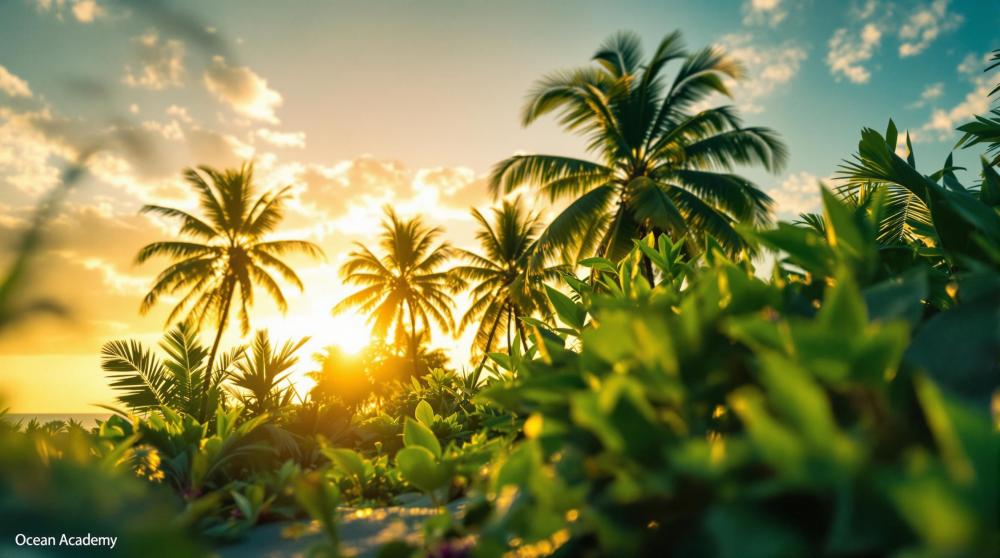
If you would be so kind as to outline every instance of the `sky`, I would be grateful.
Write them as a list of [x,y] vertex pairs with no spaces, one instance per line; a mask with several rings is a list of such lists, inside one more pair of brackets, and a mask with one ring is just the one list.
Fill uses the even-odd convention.
[[[444,238],[461,247],[475,248],[469,207],[488,208],[492,202],[483,180],[493,164],[517,152],[537,152],[584,156],[583,142],[547,120],[522,128],[519,111],[532,84],[547,72],[585,65],[604,39],[619,29],[637,32],[650,52],[664,35],[679,28],[691,49],[714,44],[745,64],[746,78],[730,88],[747,124],[774,127],[789,145],[790,161],[780,173],[743,172],[775,198],[777,217],[789,219],[818,207],[818,189],[855,150],[863,126],[883,130],[890,117],[911,134],[919,168],[928,173],[939,168],[958,138],[953,128],[990,108],[986,95],[995,76],[983,76],[986,54],[1000,47],[1000,4],[993,0],[801,0],[736,0],[597,2],[563,1],[346,1],[180,0],[156,3],[107,0],[1,0],[0,5],[0,266],[10,262],[11,246],[42,195],[58,183],[59,171],[89,146],[100,148],[51,227],[31,285],[32,294],[56,298],[71,311],[67,319],[39,318],[0,336],[0,393],[13,412],[92,412],[114,399],[99,366],[101,344],[112,338],[132,338],[155,344],[162,333],[169,303],[140,316],[139,303],[164,261],[135,265],[134,256],[144,244],[177,236],[169,222],[137,214],[143,203],[158,203],[193,209],[196,203],[180,177],[182,168],[201,163],[223,168],[253,159],[260,190],[292,184],[294,194],[278,236],[314,240],[326,251],[325,261],[291,258],[305,285],[304,295],[288,288],[289,311],[284,317],[260,296],[252,314],[254,328],[268,327],[276,339],[311,336],[295,378],[312,368],[310,354],[329,344],[356,349],[368,336],[363,318],[349,313],[334,317],[329,309],[351,290],[336,273],[353,241],[371,241],[385,204],[445,228]],[[435,339],[460,362],[472,331],[456,339]],[[974,169],[977,153],[962,150],[955,161]],[[529,198],[540,211],[552,212],[541,199]],[[223,343],[240,342],[234,330]]]

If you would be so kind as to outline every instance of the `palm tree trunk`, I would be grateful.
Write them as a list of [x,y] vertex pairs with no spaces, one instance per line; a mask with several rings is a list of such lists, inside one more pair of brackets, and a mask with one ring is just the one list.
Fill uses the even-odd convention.
[[417,354],[416,321],[416,316],[412,299],[408,303],[411,325],[410,350],[410,355],[414,376],[418,375]]
[[524,352],[527,352],[528,348],[526,337],[526,333],[524,327],[524,325],[520,319],[520,314],[515,309],[515,314],[514,318],[518,333],[521,340],[522,348]]
[[501,317],[503,313],[502,307],[501,310],[497,312],[497,315],[491,327],[484,349],[484,354],[474,373],[477,380],[484,366],[494,338]]
[[226,326],[233,296],[235,291],[235,281],[229,279],[228,284],[225,288],[225,301],[219,319],[219,323],[217,331],[209,356],[205,372],[202,390],[202,403],[199,420],[206,420],[209,412],[208,406],[209,394],[211,387],[211,381],[213,374],[213,367],[222,336]]
[[511,322],[512,313],[511,309],[508,305],[507,312],[507,329],[506,327],[507,347],[508,353],[509,355],[512,351]]

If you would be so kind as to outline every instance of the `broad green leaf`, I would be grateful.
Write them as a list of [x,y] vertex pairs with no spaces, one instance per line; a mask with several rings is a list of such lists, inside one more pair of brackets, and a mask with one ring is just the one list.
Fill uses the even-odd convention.
[[421,400],[416,406],[414,415],[416,419],[425,426],[430,427],[434,424],[435,418],[435,414],[431,406],[425,400]]
[[416,446],[425,448],[432,453],[435,458],[440,458],[442,454],[442,449],[440,444],[433,432],[426,426],[408,417],[404,421],[403,438],[405,446],[410,447]]
[[366,475],[364,459],[355,451],[345,448],[327,448],[323,452],[337,468],[351,476],[355,477],[359,483],[364,483]]
[[578,330],[583,330],[586,317],[586,310],[563,293],[545,284],[548,297],[561,321]]
[[396,456],[396,465],[405,480],[422,491],[430,493],[446,485],[450,480],[447,470],[436,461],[434,454],[423,446],[409,446],[400,450]]

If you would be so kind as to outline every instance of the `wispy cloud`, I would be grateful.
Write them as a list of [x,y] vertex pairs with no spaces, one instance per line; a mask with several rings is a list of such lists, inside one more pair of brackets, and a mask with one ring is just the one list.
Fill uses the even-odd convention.
[[24,97],[29,98],[33,95],[28,83],[23,79],[12,73],[4,66],[0,64],[0,91],[10,97]]
[[837,29],[829,41],[826,62],[835,78],[839,80],[845,78],[851,82],[859,84],[868,82],[871,76],[867,64],[879,47],[883,34],[878,24],[869,21],[857,32],[844,28]]
[[948,12],[949,0],[934,0],[934,1],[915,10],[904,21],[899,30],[900,43],[899,48],[899,56],[904,57],[914,56],[922,52],[942,33],[956,29],[963,21],[962,15]]
[[279,147],[289,147],[304,148],[306,144],[306,136],[304,132],[281,132],[266,128],[262,128],[256,131],[257,137],[274,146]]
[[183,60],[185,51],[183,42],[173,39],[161,40],[156,32],[151,31],[132,39],[139,61],[138,67],[134,69],[131,65],[126,65],[124,83],[133,87],[141,87],[156,90],[161,90],[170,86],[181,86],[184,72]]
[[275,124],[280,122],[274,112],[283,102],[282,94],[269,87],[267,80],[261,77],[248,67],[230,66],[222,56],[215,56],[203,76],[206,88],[219,100],[227,104],[238,113],[252,119]]
[[908,108],[921,108],[925,106],[930,102],[941,97],[944,92],[944,82],[936,82],[926,85],[923,89],[919,98],[908,106]]
[[784,21],[788,14],[787,4],[783,4],[782,0],[746,0],[743,7],[744,15],[743,23],[747,25],[766,25],[774,27]]
[[95,0],[36,0],[35,4],[40,11],[53,13],[58,18],[63,20],[67,13],[75,20],[82,23],[90,23],[105,15],[106,11],[104,5]]
[[799,72],[802,62],[807,59],[808,54],[804,47],[792,41],[788,41],[779,45],[768,46],[756,44],[751,33],[724,36],[718,44],[731,56],[742,63],[746,70],[746,76],[740,81],[729,80],[726,84],[732,93],[735,101],[743,112],[758,113],[763,111],[762,102],[781,87],[789,83]]

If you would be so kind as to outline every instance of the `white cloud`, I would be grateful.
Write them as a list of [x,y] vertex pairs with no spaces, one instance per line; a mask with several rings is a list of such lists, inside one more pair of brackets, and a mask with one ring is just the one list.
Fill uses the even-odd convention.
[[943,95],[944,89],[944,82],[937,82],[926,85],[922,92],[919,99],[908,105],[908,108],[920,108],[928,104],[929,102],[939,98]]
[[62,20],[67,13],[75,20],[82,23],[90,23],[105,15],[106,11],[103,5],[96,0],[36,0],[35,5],[41,11],[53,13],[58,19]]
[[837,29],[829,41],[826,61],[833,76],[837,79],[845,78],[854,83],[865,83],[870,80],[871,73],[865,65],[873,56],[881,41],[883,32],[876,23],[870,22],[865,24],[859,32],[855,34],[846,28]]
[[203,75],[206,88],[219,100],[228,104],[235,111],[250,118],[275,124],[280,122],[273,111],[283,103],[282,95],[269,87],[267,81],[247,67],[236,67],[228,65],[223,57],[215,56]]
[[0,91],[11,97],[23,97],[30,98],[33,94],[27,82],[21,78],[15,75],[2,65],[0,65]]
[[256,135],[266,142],[278,147],[291,147],[304,148],[306,144],[306,136],[304,132],[281,132],[265,128],[257,130]]
[[920,129],[921,133],[913,135],[913,141],[923,141],[928,137],[933,140],[942,141],[948,141],[954,137],[956,127],[972,119],[974,115],[987,113],[990,105],[989,94],[991,86],[988,80],[980,77],[973,80],[973,88],[962,101],[949,109],[935,109],[928,120]]
[[774,209],[779,218],[788,219],[794,219],[800,214],[818,211],[821,206],[821,199],[819,186],[821,182],[829,182],[831,178],[821,179],[809,172],[801,171],[787,176],[780,185],[769,190],[767,192],[775,201]]
[[161,41],[157,33],[152,31],[133,38],[132,42],[136,47],[140,65],[135,69],[130,65],[126,65],[124,83],[130,86],[158,90],[171,86],[178,86],[182,84],[184,70],[183,63],[185,48],[182,42],[172,39]]
[[72,7],[73,16],[79,21],[88,23],[93,21],[103,13],[103,10],[96,0],[77,0]]
[[[741,80],[727,80],[726,85],[741,110],[745,112],[756,113],[761,112],[763,108],[760,103],[777,89],[792,80],[799,70],[802,62],[809,56],[804,48],[792,42],[788,42],[775,46],[762,46],[753,43],[753,37],[751,34],[727,35],[721,38],[719,45],[733,58],[741,63],[747,72]],[[696,110],[716,105],[716,99],[707,99],[704,107],[698,106]]]
[[43,127],[52,124],[53,118],[48,110],[33,112],[18,113],[0,106],[0,175],[5,183],[22,192],[32,195],[37,195],[49,189],[58,182],[59,168],[52,162],[71,160],[76,156],[75,149],[44,132]]
[[982,73],[987,66],[991,56],[989,52],[982,55],[978,55],[973,53],[969,53],[963,58],[962,62],[958,65],[957,70],[958,74],[971,75]]
[[949,0],[935,0],[930,3],[912,12],[899,29],[899,36],[900,40],[899,51],[900,57],[907,57],[917,55],[927,48],[941,33],[953,30],[959,26],[963,20],[961,15],[948,12]]
[[782,5],[782,0],[747,0],[743,5],[744,16],[743,23],[747,25],[764,24],[774,27],[783,21],[787,16],[788,12],[786,6]]

